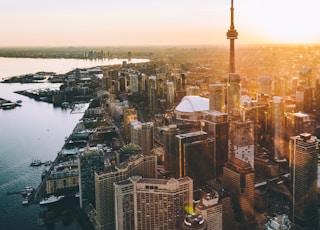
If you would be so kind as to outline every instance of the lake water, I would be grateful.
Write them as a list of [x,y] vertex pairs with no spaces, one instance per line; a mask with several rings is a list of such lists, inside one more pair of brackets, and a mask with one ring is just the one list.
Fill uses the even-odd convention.
[[[11,110],[0,110],[0,208],[1,212],[0,217],[0,229],[14,230],[25,229],[78,229],[75,223],[71,220],[65,222],[61,221],[48,226],[40,226],[38,223],[39,214],[43,211],[39,205],[22,206],[23,197],[19,194],[11,195],[7,195],[7,192],[18,191],[27,186],[37,187],[40,183],[43,166],[33,168],[29,166],[32,160],[36,158],[42,161],[49,160],[54,160],[64,143],[65,137],[70,135],[83,114],[79,113],[70,113],[71,111],[52,106],[52,104],[36,101],[27,97],[14,93],[14,91],[28,89],[56,87],[60,85],[47,83],[35,84],[8,84],[0,83],[0,98],[8,99],[12,101],[22,100],[22,106]],[[65,73],[75,68],[90,67],[98,65],[105,65],[106,63],[97,62],[88,63],[88,61],[61,59],[42,59],[0,58],[0,77],[7,77],[29,73],[34,73],[40,71],[51,71],[59,73]],[[111,62],[109,60],[107,64],[121,64],[123,60],[118,59]],[[131,62],[139,62],[143,60],[133,60]],[[86,65],[81,66],[81,62]]]

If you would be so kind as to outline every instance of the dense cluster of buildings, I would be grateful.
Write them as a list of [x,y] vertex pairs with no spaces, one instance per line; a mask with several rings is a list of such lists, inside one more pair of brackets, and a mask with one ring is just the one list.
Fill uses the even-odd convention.
[[242,77],[235,72],[234,41],[238,35],[233,24],[233,0],[231,14],[231,25],[227,35],[230,42],[230,64],[229,73],[223,81],[212,82],[196,81],[191,74],[164,63],[156,65],[144,64],[137,66],[124,63],[121,67],[104,70],[96,106],[89,107],[60,153],[61,163],[56,165],[47,181],[46,193],[53,194],[73,188],[80,191],[80,206],[85,212],[94,228],[99,230],[118,229],[216,229],[289,229],[293,227],[305,229],[318,229],[318,201],[317,172],[319,151],[317,122],[320,112],[319,104],[314,103],[320,93],[320,80],[315,80],[310,70],[302,69],[298,77],[290,79],[289,89],[286,82],[282,82],[277,78],[262,76],[257,79],[257,88],[247,88],[242,84]]

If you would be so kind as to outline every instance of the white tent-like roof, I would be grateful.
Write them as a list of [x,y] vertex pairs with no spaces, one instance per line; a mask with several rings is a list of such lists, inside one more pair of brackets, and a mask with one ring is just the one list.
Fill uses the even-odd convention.
[[176,111],[184,113],[192,113],[196,112],[209,110],[209,99],[207,98],[202,97],[198,96],[185,96],[181,101],[177,107],[175,109]]

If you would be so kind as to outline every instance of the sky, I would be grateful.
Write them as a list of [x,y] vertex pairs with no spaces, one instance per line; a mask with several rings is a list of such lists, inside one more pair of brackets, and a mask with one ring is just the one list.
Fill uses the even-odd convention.
[[[226,33],[230,26],[230,12],[231,0],[112,0],[9,0],[0,0],[1,5],[0,12],[0,47],[9,46],[108,46],[131,45],[147,46],[154,45],[205,45],[228,44]],[[234,0],[235,27],[239,34],[236,43],[241,44],[290,43],[299,43],[308,44],[319,43],[320,39],[320,0]]]

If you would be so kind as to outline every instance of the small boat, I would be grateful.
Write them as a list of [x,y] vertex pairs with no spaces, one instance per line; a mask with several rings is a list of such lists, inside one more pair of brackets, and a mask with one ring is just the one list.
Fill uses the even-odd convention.
[[29,197],[25,197],[27,198],[23,199],[22,204],[23,205],[28,205],[29,203]]
[[46,205],[55,203],[63,199],[64,197],[63,195],[59,196],[56,196],[52,195],[50,196],[42,199],[39,204],[42,205]]
[[34,188],[30,186],[26,186],[22,191],[21,189],[21,195],[28,195],[35,191],[35,188]]
[[52,162],[50,161],[52,160],[48,160],[44,162],[45,167],[46,166],[50,166]]
[[30,163],[30,166],[37,167],[37,166],[41,166],[42,164],[42,162],[40,160],[36,159],[34,160]]

